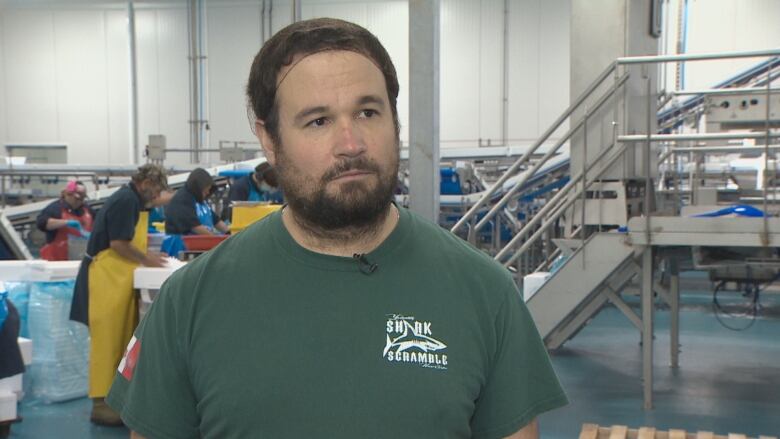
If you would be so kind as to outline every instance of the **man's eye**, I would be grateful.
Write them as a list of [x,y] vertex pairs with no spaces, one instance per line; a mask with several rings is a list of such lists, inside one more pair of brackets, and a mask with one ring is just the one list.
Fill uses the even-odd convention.
[[323,117],[315,119],[308,123],[309,126],[317,127],[321,127],[325,125],[327,121],[327,119]]
[[358,117],[363,118],[371,118],[377,115],[378,115],[378,111],[371,109],[364,109],[359,112]]

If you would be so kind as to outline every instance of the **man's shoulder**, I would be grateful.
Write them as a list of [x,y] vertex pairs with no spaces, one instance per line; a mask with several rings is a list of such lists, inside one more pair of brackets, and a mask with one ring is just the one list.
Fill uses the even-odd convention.
[[441,254],[468,263],[475,263],[489,267],[496,268],[500,268],[500,264],[493,260],[489,255],[475,247],[450,231],[412,212],[409,212],[413,226],[413,239],[415,244]]
[[46,206],[43,211],[49,214],[55,211],[56,211],[58,214],[61,209],[61,199],[58,199],[53,201]]
[[140,205],[140,201],[133,190],[127,185],[124,185],[114,192],[106,201],[103,208],[109,208],[115,205]]

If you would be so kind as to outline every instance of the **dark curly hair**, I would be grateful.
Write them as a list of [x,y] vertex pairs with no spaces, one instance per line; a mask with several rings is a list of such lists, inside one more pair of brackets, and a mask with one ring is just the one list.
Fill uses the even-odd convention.
[[138,170],[132,175],[131,179],[135,184],[139,184],[145,180],[148,180],[155,184],[164,190],[168,188],[167,178],[165,169],[158,165],[154,164],[144,164],[138,168]]
[[253,60],[246,91],[249,105],[255,118],[264,121],[265,128],[271,138],[278,146],[281,142],[278,127],[278,107],[275,100],[279,72],[286,66],[290,65],[299,56],[304,56],[323,51],[336,50],[352,51],[367,57],[374,62],[381,71],[384,77],[397,137],[400,129],[396,107],[399,88],[396,70],[388,53],[376,37],[363,27],[346,21],[330,18],[318,18],[294,23],[281,30],[265,43]]

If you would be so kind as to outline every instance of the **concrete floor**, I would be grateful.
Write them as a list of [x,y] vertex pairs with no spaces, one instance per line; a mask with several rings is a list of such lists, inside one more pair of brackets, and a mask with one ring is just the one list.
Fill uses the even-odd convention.
[[[577,438],[583,422],[603,425],[653,426],[660,430],[677,428],[689,431],[708,430],[719,434],[742,433],[755,437],[761,434],[780,436],[780,295],[774,293],[762,295],[763,313],[753,326],[742,332],[734,332],[721,326],[712,314],[711,293],[688,291],[683,295],[681,317],[681,349],[679,369],[669,369],[669,312],[662,310],[656,312],[655,409],[648,411],[642,409],[640,334],[617,309],[608,306],[584,329],[552,356],[553,363],[571,400],[570,406],[541,416],[541,437],[550,439]],[[127,438],[129,433],[123,428],[105,428],[92,426],[89,421],[90,402],[85,399],[51,405],[25,403],[19,408],[24,421],[13,426],[10,438]],[[735,325],[747,323],[746,317],[728,320]],[[745,300],[734,295],[736,302]]]

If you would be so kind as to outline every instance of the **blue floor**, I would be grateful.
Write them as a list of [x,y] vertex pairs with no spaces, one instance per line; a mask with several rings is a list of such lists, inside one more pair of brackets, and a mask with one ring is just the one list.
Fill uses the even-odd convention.
[[[684,293],[681,315],[681,349],[679,369],[669,369],[669,312],[661,310],[656,311],[655,368],[655,409],[648,411],[642,409],[640,334],[616,308],[607,307],[573,339],[552,355],[552,360],[572,403],[568,407],[544,415],[540,418],[542,438],[577,438],[582,424],[587,422],[603,425],[653,426],[661,430],[676,428],[692,431],[705,430],[721,434],[742,433],[755,437],[761,434],[780,436],[780,304],[778,293],[762,295],[763,310],[761,316],[751,328],[741,332],[729,330],[720,325],[712,313],[711,296],[705,292]],[[89,421],[90,402],[86,399],[50,405],[25,403],[20,406],[20,414],[25,419],[12,427],[11,438],[128,438],[127,429],[95,427]],[[743,317],[728,319],[734,326],[749,322]]]

